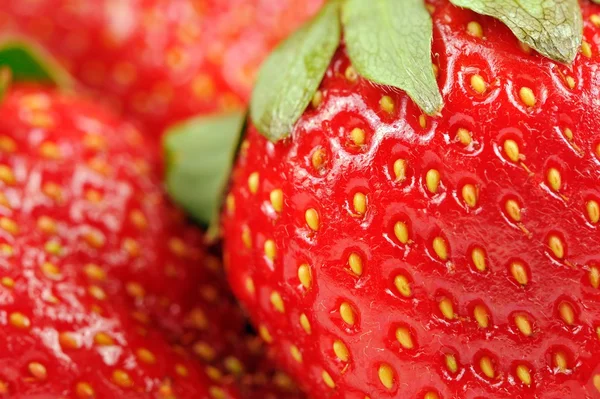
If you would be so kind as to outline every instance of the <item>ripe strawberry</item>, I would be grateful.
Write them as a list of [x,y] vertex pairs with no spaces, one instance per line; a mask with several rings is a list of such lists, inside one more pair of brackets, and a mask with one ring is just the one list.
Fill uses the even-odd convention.
[[295,1],[201,0],[167,1],[161,0],[128,1],[104,0],[91,2],[64,0],[44,0],[24,3],[20,0],[5,0],[0,3],[0,25],[6,31],[17,31],[35,38],[63,61],[72,74],[88,87],[98,90],[99,98],[110,101],[120,107],[128,117],[136,117],[151,134],[159,135],[167,125],[199,113],[209,113],[239,107],[247,101],[257,67],[274,45],[316,10],[324,0]]
[[[571,65],[555,63],[522,44],[500,21],[455,7],[445,0],[428,1],[433,23],[433,61],[445,106],[438,115],[428,116],[403,92],[374,84],[357,74],[358,65],[351,66],[350,36],[333,57],[312,103],[282,141],[270,142],[264,136],[279,138],[271,129],[285,131],[287,121],[276,119],[287,112],[283,106],[249,127],[234,170],[223,216],[225,255],[234,292],[248,308],[264,339],[277,348],[287,369],[302,381],[313,398],[600,398],[600,124],[599,111],[600,7],[582,0],[584,35],[580,52]],[[372,60],[378,60],[377,47],[390,44],[371,40]],[[398,68],[375,64],[393,76]],[[304,51],[314,37],[305,31]],[[289,83],[279,76],[270,75],[271,81]],[[375,36],[394,42],[393,36],[380,34]],[[288,90],[290,98],[303,90]]]
[[12,397],[33,397],[34,393],[82,398],[146,398],[234,397],[238,394],[220,385],[239,379],[243,397],[267,397],[265,392],[296,394],[288,377],[273,371],[253,339],[246,336],[245,320],[227,288],[217,258],[204,253],[202,233],[192,225],[165,199],[156,170],[157,156],[149,150],[140,133],[127,123],[82,98],[35,87],[16,87],[0,102],[0,245],[1,295],[0,310],[3,314],[0,391]]

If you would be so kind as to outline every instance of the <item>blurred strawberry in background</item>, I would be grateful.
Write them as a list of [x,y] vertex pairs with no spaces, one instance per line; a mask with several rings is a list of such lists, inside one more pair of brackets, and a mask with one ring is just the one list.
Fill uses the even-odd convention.
[[109,102],[128,117],[140,122],[150,135],[159,136],[166,126],[194,115],[218,112],[242,107],[248,100],[258,67],[275,45],[293,31],[319,9],[324,0],[230,0],[199,0],[179,1],[157,0],[100,0],[94,1],[72,0],[3,0],[0,4],[0,32],[25,34],[38,41],[54,54],[81,83],[99,93],[98,98]]

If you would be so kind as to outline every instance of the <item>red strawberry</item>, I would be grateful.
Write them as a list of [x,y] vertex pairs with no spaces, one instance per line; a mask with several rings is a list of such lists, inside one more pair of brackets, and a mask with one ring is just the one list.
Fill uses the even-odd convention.
[[[252,338],[245,338],[245,320],[225,286],[218,258],[204,254],[201,231],[186,222],[182,214],[166,201],[156,171],[156,157],[133,127],[84,99],[33,87],[12,88],[0,104],[0,246],[1,294],[0,309],[2,313],[0,387],[12,397],[46,393],[54,396],[110,398],[147,397],[167,398],[230,397],[218,382],[228,383],[239,377],[245,397],[265,397],[264,392],[294,392],[291,382],[272,372]],[[190,347],[187,353],[180,345]]]
[[317,9],[324,0],[295,1],[291,0],[236,0],[232,1],[210,0],[191,0],[175,1],[153,0],[134,1],[104,0],[97,1],[45,0],[25,3],[21,0],[5,0],[0,3],[0,27],[4,24],[5,30],[22,32],[36,38],[65,63],[71,73],[88,87],[99,90],[99,97],[120,106],[128,117],[136,117],[152,134],[159,135],[167,125],[199,113],[210,113],[226,109],[238,108],[248,99],[256,68],[274,45]]
[[[581,49],[572,65],[559,64],[522,45],[503,23],[456,7],[443,0],[428,3],[433,21],[433,60],[445,106],[438,116],[428,117],[404,92],[377,85],[358,75],[347,55],[356,44],[346,33],[346,45],[338,49],[309,108],[292,127],[289,138],[271,143],[257,131],[277,139],[285,132],[289,109],[276,102],[275,110],[249,128],[234,172],[223,218],[226,256],[232,288],[249,310],[263,337],[278,350],[286,367],[305,384],[312,398],[600,398],[600,110],[599,101],[600,7],[582,0],[584,35]],[[386,59],[377,46],[394,45],[394,36],[359,31],[393,43],[371,41],[372,61]],[[560,21],[572,44],[577,45],[577,14]],[[564,4],[578,10],[576,2],[547,2],[562,13]],[[304,33],[302,53],[317,36]],[[268,102],[258,96],[251,105],[253,112]],[[344,24],[356,23],[345,8]],[[398,73],[390,65],[378,64],[391,75]],[[271,74],[271,82],[285,81],[280,75]],[[291,89],[285,93],[291,97],[305,92]],[[357,7],[358,1],[348,1],[343,7]],[[415,0],[402,5],[417,8]]]

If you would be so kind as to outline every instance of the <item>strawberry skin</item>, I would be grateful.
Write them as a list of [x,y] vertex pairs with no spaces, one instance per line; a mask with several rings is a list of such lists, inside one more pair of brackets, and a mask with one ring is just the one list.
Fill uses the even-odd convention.
[[600,6],[582,2],[585,23],[583,48],[572,66],[559,65],[523,47],[502,23],[455,7],[444,0],[430,1],[434,25],[433,60],[438,70],[438,80],[446,105],[440,117],[427,117],[402,93],[374,85],[355,74],[342,47],[334,58],[317,95],[287,139],[271,144],[250,125],[235,168],[223,215],[226,260],[233,290],[247,307],[263,338],[277,348],[283,365],[305,385],[312,398],[332,398],[596,398],[600,398],[600,126],[597,73],[600,50]]
[[[156,398],[237,397],[236,389],[227,387],[237,380],[243,397],[296,396],[290,377],[274,372],[260,346],[246,334],[246,321],[227,288],[218,257],[204,253],[202,233],[166,200],[156,169],[157,157],[134,127],[85,99],[35,87],[12,87],[0,105],[0,303],[1,324],[0,391],[11,397],[41,393],[79,398]],[[33,361],[44,366],[46,377],[39,378]]]
[[210,113],[241,107],[248,100],[256,69],[269,52],[277,43],[317,10],[324,0],[294,1],[203,0],[177,1],[149,0],[130,2],[107,0],[75,3],[69,0],[46,0],[24,3],[20,0],[7,0],[0,5],[0,28],[6,31],[24,33],[38,40],[63,62],[74,76],[88,87],[97,90],[100,99],[109,101],[127,115],[140,121],[149,133],[160,135],[166,126],[192,115]]

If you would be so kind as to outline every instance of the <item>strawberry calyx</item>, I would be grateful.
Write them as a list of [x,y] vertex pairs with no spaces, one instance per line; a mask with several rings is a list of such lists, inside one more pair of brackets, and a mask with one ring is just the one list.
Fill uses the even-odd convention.
[[0,39],[0,68],[3,72],[0,73],[0,85],[2,88],[0,95],[3,93],[10,82],[33,82],[45,85],[56,86],[64,89],[68,89],[74,86],[74,80],[58,63],[54,58],[38,45],[29,40],[15,36],[10,36]]
[[167,191],[171,198],[183,208],[199,223],[208,227],[207,238],[210,242],[218,236],[218,217],[222,201],[231,169],[239,147],[241,134],[244,129],[245,113],[238,111],[223,115],[193,118],[173,126],[167,130],[163,142],[163,148],[166,164],[165,183]]
[[[431,60],[432,22],[425,0],[405,0],[400,8],[395,0],[378,0],[371,2],[360,0],[336,0],[326,3],[320,13],[280,45],[262,65],[250,104],[250,114],[252,121],[262,135],[275,142],[287,137],[315,94],[335,51],[341,42],[342,30],[349,57],[356,72],[372,82],[403,90],[428,115],[438,115],[444,104],[435,77]],[[517,2],[501,0],[449,0],[455,5],[498,19],[509,27],[519,40],[538,51],[542,55],[561,63],[572,63],[582,43],[583,29],[581,10],[577,0],[552,0],[541,2]]]

